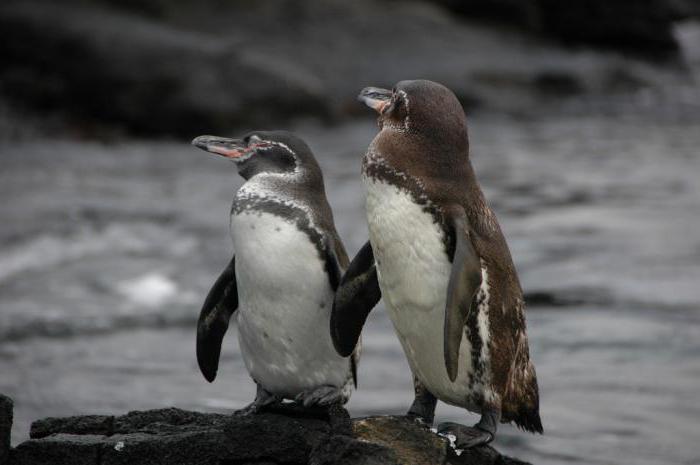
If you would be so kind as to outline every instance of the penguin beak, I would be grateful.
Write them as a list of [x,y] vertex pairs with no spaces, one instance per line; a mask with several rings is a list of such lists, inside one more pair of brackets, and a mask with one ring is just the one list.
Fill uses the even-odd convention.
[[390,102],[392,97],[392,91],[387,89],[372,87],[367,87],[362,90],[358,96],[358,100],[364,103],[371,108],[381,114]]
[[236,159],[242,157],[248,153],[249,149],[246,143],[240,139],[233,139],[207,135],[203,135],[195,138],[192,142],[193,145],[205,151],[223,156],[230,159]]

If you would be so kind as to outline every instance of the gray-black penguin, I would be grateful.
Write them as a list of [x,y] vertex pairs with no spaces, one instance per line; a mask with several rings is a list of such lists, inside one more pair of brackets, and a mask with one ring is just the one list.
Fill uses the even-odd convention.
[[498,422],[512,422],[525,430],[542,433],[538,388],[534,365],[530,362],[522,289],[507,245],[493,211],[488,206],[471,166],[465,113],[452,91],[430,80],[400,81],[393,90],[366,87],[358,97],[378,113],[380,131],[371,143],[362,161],[362,177],[367,190],[366,209],[370,239],[351,263],[336,294],[330,328],[337,351],[346,356],[353,352],[368,313],[382,296],[414,376],[415,399],[408,413],[432,424],[437,399],[482,415],[474,428],[448,422],[438,426],[439,432],[455,434],[457,447],[467,448],[485,444],[494,439]]
[[289,132],[277,131],[268,132],[256,131],[237,139],[208,136],[197,137],[192,142],[194,146],[232,160],[245,182],[235,194],[230,214],[230,227],[235,254],[206,297],[198,322],[197,333],[197,360],[204,377],[211,382],[216,378],[223,336],[234,313],[238,324],[239,345],[246,368],[257,385],[256,400],[239,413],[251,413],[285,399],[295,400],[307,407],[341,405],[349,399],[356,374],[359,350],[348,360],[335,352],[328,329],[335,291],[349,260],[335,228],[332,212],[327,201],[322,172],[312,152],[305,142]]

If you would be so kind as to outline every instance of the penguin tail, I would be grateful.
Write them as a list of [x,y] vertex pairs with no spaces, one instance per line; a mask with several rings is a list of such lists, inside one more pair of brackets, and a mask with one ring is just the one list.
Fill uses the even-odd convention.
[[543,434],[543,428],[539,412],[539,406],[537,405],[533,408],[525,408],[519,409],[517,413],[513,416],[512,421],[518,428],[529,432]]
[[543,428],[539,412],[539,392],[535,368],[529,358],[526,336],[522,333],[519,339],[519,346],[517,350],[506,391],[502,408],[504,422],[511,422],[521,429],[534,433],[543,433]]

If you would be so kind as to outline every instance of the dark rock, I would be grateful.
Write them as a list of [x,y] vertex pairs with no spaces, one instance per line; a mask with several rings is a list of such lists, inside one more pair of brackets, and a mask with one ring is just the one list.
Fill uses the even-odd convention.
[[278,123],[291,116],[310,115],[324,117],[329,114],[324,91],[317,78],[288,59],[238,46],[230,40],[219,40],[206,34],[180,29],[128,14],[92,6],[33,2],[8,3],[0,8],[0,25],[4,38],[0,45],[0,59],[4,63],[0,77],[3,94],[14,101],[47,113],[60,112],[86,124],[116,125],[136,134],[171,133],[191,136],[206,131],[228,131],[233,127]]
[[311,465],[398,465],[411,462],[401,462],[394,451],[388,447],[380,444],[359,440],[351,437],[337,435],[332,437],[313,451],[308,462]]
[[30,438],[35,439],[43,438],[52,434],[63,433],[67,434],[82,435],[90,434],[95,435],[109,435],[113,433],[114,416],[90,415],[78,416],[58,418],[54,418],[50,417],[33,422],[30,429]]
[[354,420],[354,432],[358,438],[388,447],[395,452],[400,463],[409,463],[419,465],[431,465],[435,463],[444,463],[447,453],[448,445],[445,439],[433,433],[425,426],[404,417],[385,416]]
[[311,451],[322,442],[328,439],[330,431],[330,425],[325,421],[317,419],[291,417],[269,413],[239,418],[233,417],[223,430],[228,440],[227,449],[235,453],[236,459],[253,461],[262,458],[272,458],[283,459],[287,462],[294,463],[307,463]]
[[[0,98],[12,101],[11,111],[65,123],[71,135],[111,135],[126,132],[142,135],[174,135],[187,139],[205,132],[235,133],[254,128],[288,125],[293,118],[311,117],[324,121],[369,114],[355,99],[359,89],[368,85],[390,86],[402,79],[425,78],[439,81],[451,88],[468,110],[480,106],[518,113],[530,110],[545,94],[558,97],[596,90],[587,84],[605,81],[599,75],[609,70],[609,60],[595,60],[583,71],[576,52],[568,53],[546,41],[526,38],[534,31],[570,43],[590,41],[617,43],[615,33],[642,52],[671,47],[670,22],[657,0],[641,0],[649,9],[615,1],[601,10],[601,0],[550,3],[546,0],[486,0],[415,2],[314,0],[235,2],[212,0],[169,2],[162,0],[66,0],[60,3],[32,0],[6,0],[0,4],[0,63]],[[456,21],[445,5],[469,18],[487,17],[522,25],[521,31],[481,25],[473,21]],[[620,57],[608,57],[625,68],[630,62]],[[590,12],[579,5],[590,3]],[[648,45],[652,38],[661,45]],[[552,72],[552,56],[557,66]]]
[[697,9],[687,0],[671,2],[663,0],[576,0],[565,2],[552,0],[434,0],[467,18],[487,19],[510,24],[557,39],[563,43],[576,45],[582,44],[633,52],[655,56],[678,52],[678,44],[673,34],[673,21],[692,16]]
[[132,411],[125,415],[119,416],[114,419],[114,433],[118,433],[125,434],[135,432],[157,433],[173,431],[191,431],[201,429],[209,429],[214,427],[221,428],[230,416],[219,414],[207,414],[182,410],[177,408],[166,408],[146,411]]
[[174,408],[148,411],[134,411],[122,416],[93,416],[43,419],[32,425],[32,439],[20,444],[13,452],[10,465],[78,464],[103,465],[219,465],[223,464],[350,465],[397,465],[402,464],[429,465],[447,464],[456,465],[523,465],[518,461],[501,455],[492,447],[483,447],[457,455],[445,439],[433,433],[425,426],[403,417],[380,416],[350,420],[345,409],[323,410],[306,410],[293,405],[286,405],[267,412],[251,416],[208,414],[186,411]]
[[493,448],[488,446],[465,450],[458,455],[453,449],[448,449],[448,456],[446,461],[446,465],[469,465],[473,464],[494,465],[529,465],[528,463],[501,454]]
[[[443,464],[456,465],[480,464],[489,465],[526,465],[526,463],[503,455],[490,446],[486,446],[463,451],[458,455],[446,439],[431,432],[427,426],[402,417],[388,416],[380,416],[354,420],[354,432],[356,437],[366,443],[379,445],[395,454],[397,462],[402,464],[423,465]],[[390,461],[381,463],[395,463]]]
[[667,1],[661,0],[582,0],[567,2],[562,2],[555,0],[538,0],[541,22],[540,27],[544,33],[558,38],[567,43],[578,44],[588,44],[652,54],[678,51],[678,45],[673,35],[673,21],[674,15]]
[[696,0],[671,0],[670,5],[673,12],[677,21],[686,20],[696,18],[700,18],[700,3]]
[[0,464],[4,464],[9,462],[10,447],[11,441],[11,433],[13,418],[13,403],[11,399],[1,394],[0,395]]
[[203,430],[178,433],[170,432],[159,434],[136,433],[112,436],[103,442],[101,450],[101,460],[100,465],[139,465],[143,464],[162,465],[176,464],[180,465],[213,464],[219,464],[224,459],[238,460],[240,456],[235,452],[229,453],[229,440],[220,430]]
[[13,458],[12,465],[97,465],[101,449],[106,439],[106,436],[94,435],[55,434],[41,439],[31,439],[22,443],[16,448]]

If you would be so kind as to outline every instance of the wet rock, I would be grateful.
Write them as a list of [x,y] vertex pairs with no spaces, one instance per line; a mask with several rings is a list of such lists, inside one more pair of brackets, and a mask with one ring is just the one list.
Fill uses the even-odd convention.
[[22,443],[15,449],[11,464],[12,465],[97,465],[106,436],[94,435],[55,434],[41,439],[31,439]]
[[558,38],[566,43],[599,45],[604,47],[635,51],[645,54],[660,54],[678,51],[678,45],[673,35],[673,22],[674,14],[667,1],[661,0],[582,0],[564,3],[556,0],[538,0],[540,15],[540,28],[544,33]]
[[52,434],[61,433],[80,435],[85,435],[89,434],[98,435],[109,435],[113,433],[114,416],[90,415],[78,416],[59,418],[50,417],[33,422],[30,429],[30,439],[38,439],[46,437]]
[[457,452],[451,447],[446,439],[431,432],[427,426],[413,421],[409,421],[405,417],[387,416],[380,416],[353,420],[354,435],[361,440],[373,444],[381,445],[393,453],[400,464],[425,465],[443,464],[456,465],[481,464],[496,465],[527,465],[524,462],[502,455],[492,447],[486,446]]
[[465,17],[487,19],[516,25],[524,29],[554,38],[566,44],[577,45],[581,44],[634,52],[643,55],[655,56],[678,52],[678,44],[673,34],[673,22],[678,19],[692,16],[698,9],[689,5],[693,2],[680,1],[672,2],[661,0],[578,0],[567,2],[555,0],[434,0]]
[[441,437],[429,431],[427,427],[416,422],[408,421],[404,417],[386,416],[384,417],[372,417],[365,419],[359,419],[354,422],[354,431],[356,436],[366,441],[382,445],[396,452],[399,463],[409,463],[419,465],[429,465],[437,462],[442,464],[447,456],[448,445],[446,441]]
[[[618,27],[580,12],[569,18],[569,3],[543,6],[545,1],[497,0],[491,6],[528,25],[520,31],[455,19],[442,2],[323,1],[301,0],[280,3],[269,0],[253,2],[184,1],[67,0],[60,5],[34,0],[7,0],[0,5],[0,26],[4,40],[0,42],[0,97],[12,100],[12,110],[55,121],[66,121],[71,135],[120,135],[123,131],[140,135],[174,135],[187,139],[202,133],[232,134],[254,128],[287,126],[293,119],[310,117],[327,122],[358,116],[367,117],[369,111],[357,102],[357,91],[368,84],[389,87],[403,79],[428,78],[449,86],[469,111],[476,106],[517,113],[539,107],[542,95],[565,98],[594,91],[612,62],[628,68],[630,60],[567,49],[544,40],[526,37],[534,31],[547,35],[543,28],[559,28],[572,35],[569,42],[576,43],[577,28],[617,30],[641,51],[655,49],[624,28],[628,23],[663,42],[668,24],[646,24],[646,10],[616,3],[600,14],[605,18],[621,15]],[[467,18],[482,18],[486,13],[463,10]],[[463,12],[449,1],[446,6]],[[631,73],[646,73],[644,67]],[[666,17],[659,13],[650,19]]]
[[32,438],[18,446],[9,460],[10,465],[81,464],[99,465],[196,464],[200,465],[230,463],[242,464],[381,465],[413,464],[418,465],[506,464],[519,465],[524,463],[501,455],[489,446],[458,454],[450,447],[447,440],[433,433],[425,426],[403,417],[380,416],[350,420],[346,410],[340,408],[330,412],[305,410],[292,405],[251,416],[208,414],[186,411],[175,408],[132,412],[122,416],[91,416],[43,419],[32,424]]
[[0,7],[0,27],[5,38],[0,45],[0,58],[4,64],[0,79],[2,93],[16,103],[47,113],[65,114],[86,125],[95,124],[112,125],[137,134],[163,133],[193,135],[206,131],[228,131],[233,127],[278,123],[290,116],[311,115],[323,118],[329,114],[322,85],[310,72],[282,56],[271,56],[263,51],[240,45],[230,38],[224,39],[102,7],[36,2],[10,2]]
[[106,438],[102,443],[100,465],[179,464],[185,465],[196,464],[220,464],[222,459],[237,460],[239,455],[229,452],[229,440],[219,429],[198,431],[176,432],[170,431],[159,433],[142,433],[120,434]]
[[308,463],[311,465],[398,465],[411,462],[401,462],[396,452],[387,446],[380,444],[357,439],[352,437],[336,435],[332,437],[314,450],[311,455]]
[[13,403],[11,399],[1,394],[0,395],[0,464],[8,463],[9,459],[11,435],[13,416]]
[[125,434],[133,432],[158,433],[172,431],[189,431],[213,428],[221,428],[230,417],[228,415],[216,414],[206,414],[197,412],[187,411],[176,408],[167,408],[145,411],[133,411],[121,416],[115,417],[113,431],[116,433]]
[[285,460],[294,463],[306,463],[312,450],[329,437],[330,427],[329,423],[323,420],[303,417],[298,418],[277,414],[262,414],[254,416],[238,418],[231,421],[225,426],[224,431],[228,441],[228,449],[236,452],[237,459],[254,461],[264,457],[272,457]]

